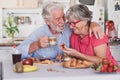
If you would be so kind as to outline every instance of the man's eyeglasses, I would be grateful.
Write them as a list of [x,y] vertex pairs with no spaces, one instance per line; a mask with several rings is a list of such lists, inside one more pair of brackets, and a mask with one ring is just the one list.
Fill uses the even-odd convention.
[[82,20],[79,20],[75,22],[68,22],[68,24],[74,26],[75,27],[77,23],[78,23]]

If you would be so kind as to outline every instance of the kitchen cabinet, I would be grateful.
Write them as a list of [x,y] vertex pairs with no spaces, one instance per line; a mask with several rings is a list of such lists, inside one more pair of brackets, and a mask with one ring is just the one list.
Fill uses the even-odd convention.
[[37,8],[38,6],[38,0],[0,0],[0,8]]
[[0,49],[0,62],[4,62],[6,60],[11,59],[12,56],[11,55],[13,52],[12,47],[7,47],[1,46]]
[[110,49],[113,56],[117,61],[120,61],[120,45],[113,45],[109,47],[111,48]]

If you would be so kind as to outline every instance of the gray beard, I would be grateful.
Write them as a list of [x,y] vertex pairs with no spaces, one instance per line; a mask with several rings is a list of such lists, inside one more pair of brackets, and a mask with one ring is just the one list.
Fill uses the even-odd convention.
[[64,31],[60,29],[60,28],[53,25],[52,25],[51,29],[54,31],[58,32],[59,33],[63,32]]

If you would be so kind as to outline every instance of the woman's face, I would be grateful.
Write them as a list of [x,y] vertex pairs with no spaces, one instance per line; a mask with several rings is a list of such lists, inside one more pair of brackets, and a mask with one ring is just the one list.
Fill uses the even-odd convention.
[[85,27],[87,23],[87,21],[85,20],[68,20],[69,25],[71,29],[72,29],[74,33],[80,35],[80,34],[84,34],[85,29],[86,31]]

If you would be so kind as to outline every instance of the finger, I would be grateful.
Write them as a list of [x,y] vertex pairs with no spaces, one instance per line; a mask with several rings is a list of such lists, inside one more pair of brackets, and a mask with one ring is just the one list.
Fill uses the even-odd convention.
[[72,51],[66,50],[62,51],[66,54],[70,54],[71,52]]
[[64,52],[64,55],[69,55],[69,53]]
[[97,33],[98,38],[101,39],[102,35],[101,31],[99,30]]
[[101,40],[103,38],[105,34],[103,30],[101,33]]
[[96,32],[94,32],[94,34],[96,38],[97,40],[98,38],[98,33]]
[[98,34],[100,39],[102,39],[104,36],[104,31],[101,29]]
[[92,31],[93,30],[89,29],[89,35],[91,38]]
[[70,51],[72,49],[67,47],[67,46],[65,46],[65,50]]

